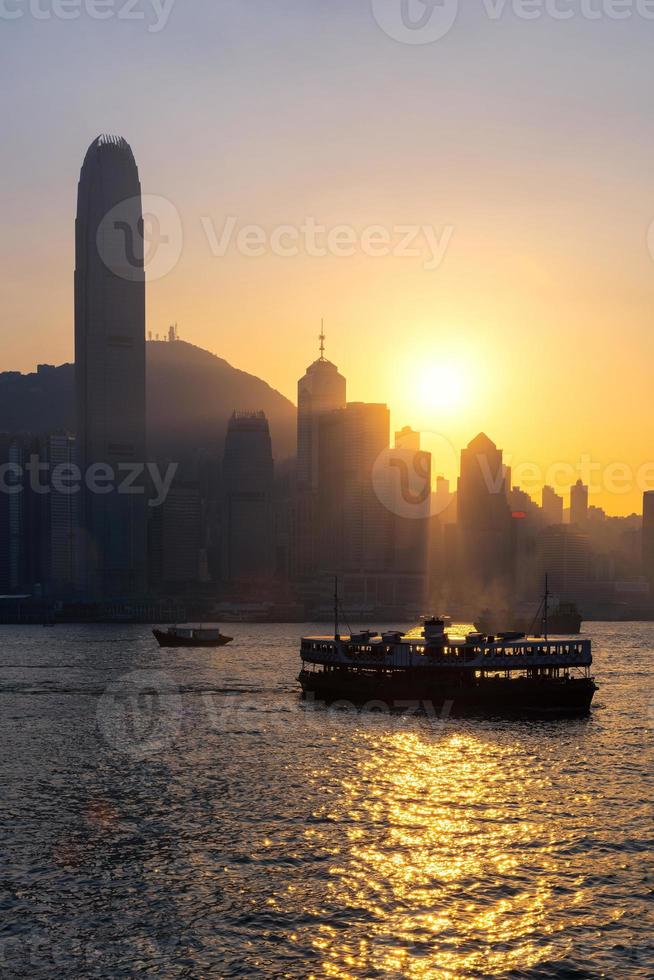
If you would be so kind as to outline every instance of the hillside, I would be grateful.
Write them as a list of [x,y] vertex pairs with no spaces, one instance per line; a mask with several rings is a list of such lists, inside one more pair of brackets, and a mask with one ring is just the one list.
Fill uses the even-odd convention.
[[[291,402],[259,378],[234,368],[224,360],[202,349],[182,341],[172,342],[154,341],[147,343],[147,392],[149,452],[153,455],[182,459],[195,449],[202,448],[221,454],[228,419],[234,410],[264,410],[270,423],[275,457],[280,460],[295,453],[295,408]],[[42,432],[60,430],[74,431],[74,365],[66,364],[59,367],[42,366],[37,373],[25,375],[14,372],[0,373],[0,432]]]

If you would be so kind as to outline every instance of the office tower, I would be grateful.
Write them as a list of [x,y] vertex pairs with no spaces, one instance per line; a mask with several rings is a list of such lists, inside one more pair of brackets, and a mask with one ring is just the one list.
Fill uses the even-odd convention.
[[336,366],[324,357],[324,331],[320,336],[320,357],[308,367],[305,374],[298,383],[297,445],[297,489],[295,505],[293,558],[292,562],[294,577],[301,579],[314,575],[321,565],[317,549],[317,526],[316,503],[319,463],[318,436],[320,421],[325,414],[346,407],[346,380],[338,371]]
[[405,426],[399,431],[395,433],[395,448],[415,452],[419,452],[421,448],[421,440],[420,433],[415,431],[409,426]]
[[317,436],[320,417],[325,413],[346,407],[346,380],[338,371],[337,367],[325,358],[324,353],[325,334],[321,333],[320,357],[308,367],[305,374],[298,383],[298,428],[297,451],[297,477],[299,489],[316,489],[318,474]]
[[650,592],[654,592],[654,491],[646,491],[643,496],[642,548],[642,560],[643,574],[650,584]]
[[[353,571],[388,568],[390,540],[388,536],[390,511],[378,497],[373,484],[373,469],[381,453],[388,448],[390,432],[390,412],[385,404],[349,403],[343,413],[343,500],[345,521],[344,534],[344,568]],[[329,484],[326,473],[321,483]]]
[[[106,474],[98,481],[106,487],[111,481],[105,475],[115,473],[114,488],[123,480],[129,468],[145,464],[145,284],[141,192],[137,167],[130,147],[121,137],[101,136],[90,146],[81,169],[77,203],[75,290],[75,349],[78,456],[85,478],[90,474]],[[81,500],[81,569],[84,594],[91,598],[126,598],[143,592],[146,578],[146,502],[142,477],[131,484],[130,492],[88,490],[86,478]]]
[[378,499],[373,486],[373,468],[380,454],[388,448],[390,417],[386,406],[351,403],[344,408],[321,416],[318,429],[319,463],[317,510],[319,560],[318,572],[330,575],[361,571],[374,562],[380,571],[386,567],[390,538],[387,533],[389,512]]
[[425,554],[428,542],[427,528],[429,497],[427,493],[424,518],[411,523],[411,547],[409,555],[402,547],[403,541],[402,531],[409,523],[394,497],[397,487],[397,473],[390,463],[393,454],[389,452],[390,414],[387,406],[379,404],[349,403],[346,408],[322,416],[319,427],[318,536],[321,571],[326,579],[335,573],[341,577],[343,601],[351,609],[374,609],[384,606],[389,609],[410,603],[420,607],[425,588],[427,568]]
[[588,538],[575,526],[553,525],[543,530],[539,536],[538,547],[538,557],[539,577],[542,582],[545,574],[549,576],[550,590],[565,599],[581,598],[587,589],[591,574],[591,564],[592,554]]
[[461,565],[465,585],[474,588],[487,588],[493,586],[504,589],[512,585],[513,565],[513,528],[507,493],[508,472],[504,466],[502,453],[486,435],[481,433],[461,452],[461,470],[458,482],[457,503]]
[[570,523],[581,527],[585,526],[588,516],[588,487],[583,484],[579,479],[574,486],[570,488]]
[[[430,529],[429,524],[432,503],[431,454],[421,450],[421,434],[407,426],[395,434],[395,448],[389,451],[384,462],[388,469],[388,473],[380,475],[378,466],[377,480],[381,475],[387,483],[389,493],[382,495],[393,516],[393,567],[396,572],[425,575],[428,563]],[[414,602],[420,598],[414,595]]]
[[198,582],[201,576],[201,503],[199,487],[195,481],[175,480],[161,506],[152,509],[150,525],[150,580],[152,584],[167,589],[180,589]]
[[564,502],[562,497],[558,495],[552,487],[545,485],[542,490],[542,511],[544,520],[547,525],[563,524],[563,516]]
[[41,573],[39,578],[45,595],[56,598],[70,598],[78,593],[80,585],[79,577],[77,537],[80,523],[80,492],[74,489],[79,471],[76,442],[72,436],[62,433],[48,434],[39,440],[39,458],[48,464],[50,480],[50,493],[40,497],[32,497],[32,506],[38,506],[40,514],[39,555]]
[[226,437],[223,467],[222,546],[222,575],[224,580],[247,588],[270,581],[274,572],[273,496],[274,468],[271,440],[268,422],[264,412],[235,412],[230,420]]
[[24,469],[28,454],[24,439],[0,433],[0,465],[3,471],[0,495],[0,593],[15,594],[27,588],[29,575],[28,546],[26,482]]

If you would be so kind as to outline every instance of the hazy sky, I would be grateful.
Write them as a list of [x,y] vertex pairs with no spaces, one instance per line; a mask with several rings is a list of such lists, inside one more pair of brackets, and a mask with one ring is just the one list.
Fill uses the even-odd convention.
[[[316,354],[320,316],[326,320],[328,354],[348,377],[350,399],[388,401],[397,425],[408,423],[446,436],[456,450],[483,428],[519,463],[536,463],[544,479],[551,463],[627,464],[633,473],[628,492],[616,493],[615,470],[594,475],[599,491],[590,499],[614,514],[640,508],[637,469],[654,458],[652,430],[654,391],[654,264],[648,248],[648,229],[654,218],[654,129],[652,122],[654,19],[646,19],[647,5],[605,0],[547,1],[538,19],[524,19],[539,7],[467,0],[447,34],[419,0],[410,0],[409,14],[443,30],[432,44],[402,43],[426,38],[401,24],[401,0],[177,0],[168,12],[146,0],[129,9],[125,0],[104,0],[105,21],[91,17],[90,0],[63,0],[71,21],[57,17],[57,0],[0,0],[0,98],[4,128],[0,197],[3,219],[0,284],[4,330],[0,369],[32,370],[38,362],[58,363],[73,357],[72,299],[76,184],[85,149],[101,131],[122,134],[133,146],[145,194],[166,198],[180,218],[183,241],[172,223],[167,250],[154,258],[156,276],[171,255],[172,270],[148,286],[148,330],[161,334],[175,320],[182,336],[261,376],[294,400],[297,379]],[[312,243],[306,221],[333,230],[326,256],[323,237]],[[235,230],[223,255],[215,254],[229,218]],[[248,240],[251,256],[237,236],[247,224],[263,229]],[[409,235],[413,255],[394,254]],[[455,12],[451,0],[434,17]]]

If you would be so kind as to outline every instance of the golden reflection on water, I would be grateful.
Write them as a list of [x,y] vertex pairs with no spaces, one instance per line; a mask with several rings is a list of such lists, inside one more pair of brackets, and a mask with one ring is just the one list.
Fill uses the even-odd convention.
[[[552,840],[544,814],[533,821],[521,819],[531,797],[538,815],[539,780],[525,765],[524,746],[490,743],[466,734],[433,739],[409,732],[367,733],[354,737],[372,741],[361,754],[357,772],[343,780],[338,804],[329,806],[329,816],[342,822],[343,847],[331,866],[327,897],[328,905],[361,924],[355,946],[347,940],[347,930],[322,923],[313,940],[322,957],[322,976],[349,980],[367,975],[419,979],[499,975],[510,969],[527,970],[552,953],[547,909],[552,897],[552,879],[546,873]],[[525,852],[534,837],[538,843],[533,875],[525,865]]]

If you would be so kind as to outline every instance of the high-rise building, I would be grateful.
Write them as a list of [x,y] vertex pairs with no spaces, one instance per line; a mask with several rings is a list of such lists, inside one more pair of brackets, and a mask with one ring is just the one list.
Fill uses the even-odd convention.
[[643,574],[650,584],[650,592],[654,593],[654,491],[646,491],[643,496],[642,548],[642,556]]
[[479,588],[499,587],[504,589],[511,584],[513,573],[513,528],[508,496],[509,472],[503,463],[503,454],[485,434],[481,433],[461,452],[461,470],[458,482],[457,505],[461,567],[467,587]]
[[[78,192],[76,233],[75,304],[75,348],[78,456],[85,478],[81,502],[81,568],[84,594],[90,597],[130,597],[143,592],[146,582],[146,502],[142,477],[131,483],[130,492],[107,491],[114,473],[113,488],[125,479],[129,468],[145,464],[145,282],[141,187],[133,152],[123,138],[102,135],[89,147],[81,171]],[[97,477],[95,489],[88,489],[89,477]]]
[[298,488],[315,490],[317,486],[319,460],[318,459],[317,440],[320,417],[326,413],[346,406],[346,380],[338,371],[337,367],[324,357],[324,333],[321,333],[320,357],[308,367],[305,374],[298,383],[298,427],[297,450],[297,474]]
[[545,485],[542,490],[542,511],[544,520],[547,525],[555,525],[563,523],[563,516],[564,502],[562,497],[558,495],[552,487]]
[[0,434],[0,464],[3,470],[0,494],[0,593],[10,594],[25,590],[29,576],[27,521],[28,511],[27,507],[28,499],[25,490],[26,481],[24,471],[28,450],[24,439],[10,435]]
[[414,430],[410,426],[406,426],[395,433],[395,448],[415,452],[420,452],[421,448],[421,438],[420,433]]
[[[385,496],[393,516],[393,566],[396,571],[426,575],[428,563],[430,529],[429,524],[432,500],[431,454],[421,449],[421,434],[406,426],[395,434],[395,448],[388,453],[387,460],[383,461],[386,465],[389,473],[376,475],[379,482],[379,476],[385,476],[389,492]],[[417,594],[414,601],[419,601]]]
[[[40,557],[41,581],[44,594],[56,598],[68,598],[79,592],[79,577],[77,537],[79,531],[80,494],[67,483],[66,474],[78,469],[77,449],[75,438],[62,432],[47,435],[40,440],[39,454],[42,459],[48,463],[53,485],[47,495],[37,498],[40,504]],[[59,479],[55,479],[56,473],[60,474]]]
[[201,577],[201,503],[198,483],[175,479],[162,505],[153,509],[149,530],[150,540],[149,556],[150,560],[150,580],[152,584],[168,590],[179,590],[197,583]]
[[222,576],[224,580],[246,588],[267,582],[273,577],[275,565],[273,496],[274,468],[269,424],[263,412],[235,412],[230,420],[226,437],[223,470],[222,541]]
[[294,577],[304,579],[315,574],[320,564],[317,548],[318,525],[316,515],[319,466],[319,432],[320,420],[326,414],[346,407],[346,380],[338,371],[337,367],[324,357],[324,346],[325,336],[323,331],[320,336],[320,358],[310,365],[298,384],[297,443],[297,488],[295,504],[293,558],[292,562]]
[[592,554],[589,541],[586,535],[579,531],[578,527],[557,525],[546,528],[540,534],[538,544],[538,577],[541,581],[546,573],[549,577],[549,586],[553,592],[566,599],[574,599],[583,596],[588,587],[591,575]]
[[588,517],[588,502],[589,488],[579,479],[574,486],[570,488],[570,523],[579,527],[584,527]]
[[386,404],[349,403],[345,408],[322,416],[319,427],[318,538],[320,565],[318,570],[326,581],[324,596],[329,591],[331,575],[337,574],[340,578],[344,605],[350,609],[395,609],[409,605],[421,608],[426,586],[427,564],[429,495],[427,491],[418,520],[405,515],[404,509],[394,495],[397,488],[397,473],[391,464],[392,455],[389,451],[390,414]]

